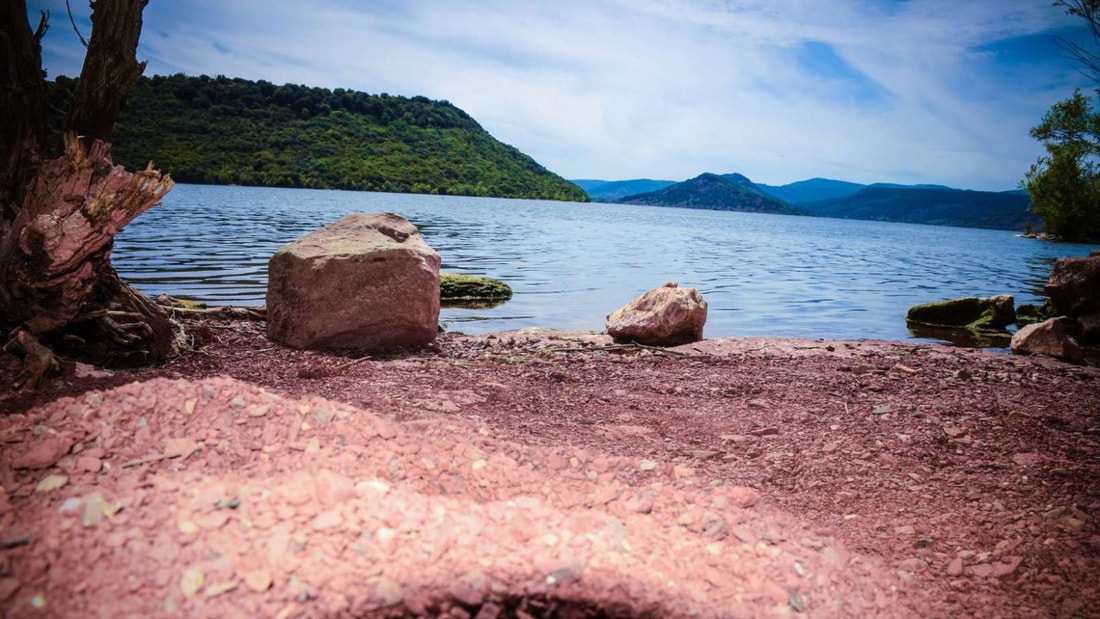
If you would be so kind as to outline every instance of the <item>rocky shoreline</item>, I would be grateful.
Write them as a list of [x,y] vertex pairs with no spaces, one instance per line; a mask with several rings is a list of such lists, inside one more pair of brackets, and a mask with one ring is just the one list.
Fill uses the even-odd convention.
[[[1100,369],[921,343],[725,338],[663,349],[616,344],[606,335],[531,330],[475,337],[446,334],[421,352],[357,356],[274,347],[254,320],[204,315],[184,319],[196,339],[194,349],[161,368],[112,372],[68,363],[65,377],[35,395],[3,394],[0,423],[0,607],[8,616],[98,614],[319,617],[445,614],[452,616],[798,616],[1088,616],[1100,591]],[[0,356],[0,378],[11,383],[18,360]]]

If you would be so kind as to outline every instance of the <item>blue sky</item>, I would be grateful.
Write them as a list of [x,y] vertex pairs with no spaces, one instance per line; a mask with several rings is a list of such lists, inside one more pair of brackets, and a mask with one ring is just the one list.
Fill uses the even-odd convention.
[[[1083,22],[1066,16],[1048,0],[557,0],[553,2],[502,0],[153,0],[147,5],[139,58],[148,61],[147,74],[219,75],[448,100],[467,111],[495,136],[567,178],[688,178],[703,172],[739,172],[758,182],[781,184],[816,176],[859,182],[936,183],[971,189],[1011,190],[1043,150],[1027,134],[1052,104],[1090,85],[1052,42],[1052,35],[1080,37]],[[83,51],[68,21],[63,0],[30,0],[28,10],[50,9],[52,26],[44,42],[44,65],[51,76],[78,74]],[[90,29],[88,2],[73,0],[74,16],[86,37]]]

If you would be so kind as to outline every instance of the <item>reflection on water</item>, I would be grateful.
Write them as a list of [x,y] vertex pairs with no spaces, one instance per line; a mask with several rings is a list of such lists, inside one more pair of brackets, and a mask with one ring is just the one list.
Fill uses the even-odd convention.
[[117,237],[113,261],[122,276],[147,293],[194,297],[212,304],[260,305],[265,301],[267,261],[279,247],[350,212],[394,211],[410,219],[441,257],[445,271],[488,275],[508,282],[514,290],[513,300],[493,308],[444,308],[441,321],[453,330],[477,333],[533,326],[602,331],[605,316],[644,291],[670,280],[701,289],[710,307],[705,336],[771,336],[909,339],[904,317],[909,306],[934,300],[973,295],[1014,294],[1018,303],[1036,303],[1053,259],[1067,255],[1086,256],[1090,247],[1018,238],[1010,232],[815,218],[648,207],[334,191],[177,185],[161,205],[138,218]]

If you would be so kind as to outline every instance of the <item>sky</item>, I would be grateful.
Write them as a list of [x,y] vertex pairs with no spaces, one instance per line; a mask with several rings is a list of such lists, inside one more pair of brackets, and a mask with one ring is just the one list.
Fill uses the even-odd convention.
[[[148,62],[146,74],[216,75],[447,100],[466,111],[498,140],[516,147],[562,177],[617,180],[639,178],[683,180],[705,172],[743,174],[756,182],[780,185],[817,176],[855,182],[929,183],[994,191],[1013,189],[1043,150],[1027,133],[1054,103],[1095,87],[1055,43],[1054,36],[1084,41],[1084,22],[1041,0],[326,0],[151,0],[146,8],[138,58]],[[35,20],[40,8],[51,11],[51,26],[43,42],[43,64],[49,75],[78,75],[84,51],[69,22],[64,0],[29,0],[28,11]],[[86,38],[90,31],[88,1],[72,0],[73,18]]]

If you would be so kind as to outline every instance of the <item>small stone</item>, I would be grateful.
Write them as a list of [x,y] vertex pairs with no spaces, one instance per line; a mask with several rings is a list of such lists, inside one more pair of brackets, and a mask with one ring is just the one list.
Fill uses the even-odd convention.
[[247,413],[249,417],[260,417],[265,416],[269,411],[272,405],[268,404],[264,404],[260,405],[253,405],[247,408]]
[[268,590],[272,584],[272,577],[270,572],[264,569],[257,569],[249,572],[245,574],[244,579],[245,585],[254,592],[261,593]]
[[208,597],[213,597],[233,590],[237,588],[239,583],[236,581],[231,580],[229,581],[224,581],[210,586],[204,591],[204,595]]
[[76,459],[76,468],[85,471],[92,473],[96,473],[100,471],[102,467],[102,460],[96,457],[90,456],[81,456]]
[[314,437],[309,440],[305,451],[308,453],[312,453],[319,452],[321,448],[320,440],[316,437]]
[[21,587],[21,582],[14,578],[7,577],[3,578],[0,578],[0,602],[4,602],[13,596]]
[[312,528],[318,531],[322,531],[334,528],[339,526],[343,523],[343,519],[338,509],[333,509],[322,513],[315,517],[311,523]]
[[966,434],[966,430],[955,426],[944,426],[943,430],[946,435],[951,438],[958,438]]
[[546,577],[546,585],[565,584],[579,581],[583,577],[584,565],[579,562],[571,562],[554,570]]
[[758,492],[752,488],[744,487],[730,487],[728,490],[728,495],[731,501],[736,505],[745,509],[750,508],[757,504],[760,497]]
[[639,464],[638,468],[643,471],[650,471],[656,469],[658,465],[655,461],[647,459],[643,459]]
[[989,578],[993,573],[994,569],[992,565],[988,564],[978,564],[966,568],[966,572],[970,575],[981,578]]
[[314,419],[319,427],[325,427],[331,423],[332,415],[331,411],[318,407],[314,407],[312,411]]
[[884,415],[890,413],[892,410],[892,406],[888,405],[878,405],[873,407],[872,414],[877,415]]
[[180,581],[180,590],[186,598],[193,598],[202,589],[205,579],[205,574],[203,570],[197,567],[192,567],[184,573]]
[[766,427],[750,431],[751,435],[759,437],[768,436],[774,436],[779,434],[779,429],[776,427]]
[[52,466],[59,460],[68,453],[73,444],[72,439],[65,435],[52,435],[33,442],[29,448],[14,459],[12,466],[17,469],[43,469]]
[[59,513],[66,514],[72,514],[80,511],[83,504],[82,500],[77,497],[71,497],[66,499],[59,508]]
[[104,518],[113,516],[117,509],[107,504],[100,493],[93,493],[84,497],[81,520],[84,527],[92,527],[102,522]]
[[216,511],[195,517],[195,524],[199,527],[206,530],[215,530],[220,528],[228,522],[229,518],[229,513],[225,511]]
[[992,564],[992,577],[1002,578],[1010,575],[1014,573],[1022,562],[1022,557],[1007,557],[999,562]]
[[166,440],[163,454],[165,458],[187,458],[199,448],[199,445],[193,440],[186,438],[170,438]]
[[59,489],[67,484],[69,480],[68,476],[51,474],[39,481],[35,488],[35,493],[44,493]]
[[[460,578],[453,581],[449,589],[451,597],[462,604],[468,606],[476,606],[482,603],[483,595],[481,588],[477,586],[477,579]],[[484,577],[482,577],[482,584],[484,584]]]
[[1025,453],[1016,453],[1011,458],[1016,465],[1022,467],[1033,467],[1041,463],[1042,459],[1041,454],[1034,452],[1029,452]]
[[902,536],[912,536],[916,534],[916,531],[914,527],[910,525],[903,526],[895,527],[895,534]]
[[637,497],[626,502],[626,508],[630,511],[641,514],[647,514],[651,512],[653,508],[653,502],[651,499],[644,497]]
[[178,527],[181,533],[188,535],[193,535],[199,531],[199,527],[193,522],[189,520],[184,520],[179,523]]
[[686,479],[691,478],[695,476],[695,469],[689,467],[675,466],[673,470],[673,474],[676,479]]
[[832,453],[836,451],[839,446],[839,442],[831,441],[824,444],[822,451],[826,453]]
[[948,576],[955,577],[960,576],[963,572],[964,567],[962,558],[956,557],[948,566],[946,572]]
[[396,582],[387,578],[380,578],[375,585],[372,597],[378,601],[382,607],[391,607],[401,603],[404,598],[404,594],[403,587]]
[[927,565],[922,559],[916,558],[911,558],[902,561],[899,565],[899,570],[911,573],[918,573],[924,570]]

